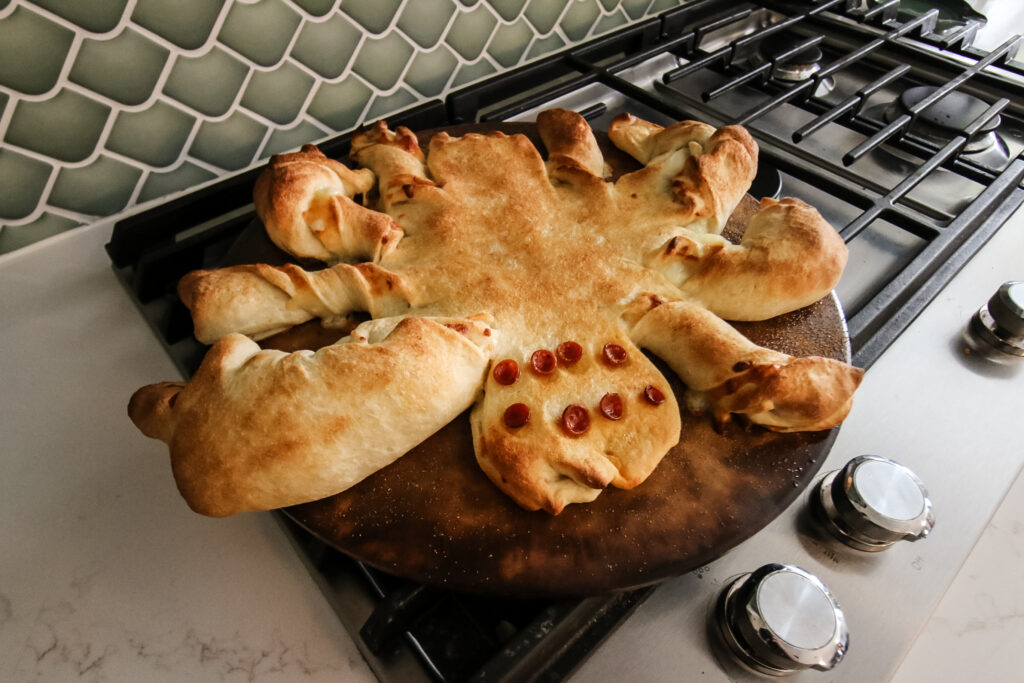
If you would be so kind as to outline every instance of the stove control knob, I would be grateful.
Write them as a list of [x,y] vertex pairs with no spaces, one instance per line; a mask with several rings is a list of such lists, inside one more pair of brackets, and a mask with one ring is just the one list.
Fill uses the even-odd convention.
[[751,573],[743,575],[732,581],[718,597],[712,622],[719,639],[733,659],[745,668],[759,674],[774,676],[786,676],[810,668],[824,671],[831,669],[841,661],[849,646],[849,634],[844,615],[832,593],[817,577],[795,566],[784,564],[768,564]]
[[965,337],[971,349],[989,360],[1001,363],[1015,363],[1024,361],[1024,281],[1010,281],[1004,283],[981,309],[977,311],[971,319],[965,332]]
[[859,550],[874,552],[884,550],[900,540],[916,541],[927,536],[935,525],[932,504],[922,483],[912,471],[895,461],[875,455],[863,455],[852,459],[842,469],[826,474],[811,493],[811,510],[827,531],[844,543]]

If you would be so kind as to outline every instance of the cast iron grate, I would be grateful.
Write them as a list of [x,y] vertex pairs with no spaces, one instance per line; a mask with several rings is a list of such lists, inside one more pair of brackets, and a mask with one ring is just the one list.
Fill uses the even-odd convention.
[[[430,101],[392,118],[388,123],[422,129],[470,121],[501,120],[593,83],[601,83],[675,119],[696,118],[718,125],[738,122],[752,127],[767,163],[855,206],[859,213],[838,230],[848,242],[857,239],[872,222],[881,218],[925,241],[925,247],[849,318],[855,364],[868,367],[1024,200],[1024,161],[1018,153],[997,169],[962,155],[967,139],[1000,116],[1024,128],[1023,65],[1013,61],[1019,38],[986,53],[970,47],[977,25],[936,33],[936,11],[905,18],[894,0],[863,9],[857,0],[810,2],[699,0],[609,36],[454,93],[445,102]],[[282,515],[279,519],[381,679],[406,680],[393,663],[397,650],[412,651],[420,660],[417,677],[444,681],[559,680],[566,677],[655,589],[647,588],[584,600],[512,600],[456,594],[395,579],[332,551]],[[117,223],[107,249],[116,273],[185,377],[193,374],[206,350],[191,337],[191,321],[175,292],[176,281],[188,270],[219,265],[232,242],[253,219],[250,194],[257,170],[242,173]],[[987,106],[941,143],[915,136],[910,126],[923,110],[956,90],[982,98]],[[938,168],[963,177],[983,188],[964,210],[947,219],[914,199],[910,191]],[[890,187],[857,176],[850,167],[883,144],[917,158],[917,168]],[[871,96],[900,82],[936,88],[902,117],[882,122],[864,114]],[[806,143],[834,123],[863,135],[863,142],[844,151],[840,162],[822,159],[807,149]],[[876,74],[855,92],[836,102],[816,95],[824,80],[865,64]],[[629,68],[666,53],[678,58],[679,66],[665,71],[654,90],[638,87],[621,75]],[[812,115],[787,137],[765,133],[756,124],[784,105],[793,105]],[[773,77],[778,66],[802,55],[820,53],[821,65],[806,81],[789,82]],[[740,90],[753,88],[763,97],[741,113],[724,111],[717,104]],[[760,63],[740,60],[766,40],[787,33],[796,37]],[[338,587],[356,585],[370,603],[355,618],[344,614],[354,600]],[[733,25],[768,18],[709,50],[707,41]],[[686,87],[690,78],[706,69],[722,76],[713,88]],[[344,134],[320,146],[330,156],[345,156],[351,136]],[[598,102],[580,113],[592,118],[605,112]]]

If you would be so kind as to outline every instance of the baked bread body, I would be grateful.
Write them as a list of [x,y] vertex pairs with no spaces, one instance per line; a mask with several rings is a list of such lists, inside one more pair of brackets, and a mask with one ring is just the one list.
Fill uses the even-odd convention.
[[[213,516],[280,507],[322,498],[346,489],[401,456],[469,407],[478,395],[494,337],[488,325],[477,320],[438,320],[412,316],[365,323],[339,342],[316,351],[289,353],[261,349],[255,342],[239,334],[229,334],[215,343],[188,384],[166,383],[138,391],[129,405],[129,413],[145,434],[168,442],[176,481],[185,499],[195,511]],[[446,387],[440,396],[436,387]]]
[[[828,429],[844,419],[860,372],[824,359],[790,359],[748,343],[714,314],[740,307],[745,319],[765,318],[821,298],[833,288],[845,261],[845,246],[815,211],[798,200],[767,201],[751,223],[754,233],[740,245],[728,245],[717,234],[749,186],[756,169],[756,143],[741,127],[712,128],[688,121],[666,129],[626,116],[611,127],[610,138],[645,166],[612,182],[590,127],[575,113],[552,109],[537,120],[549,153],[546,161],[525,135],[434,135],[425,154],[410,133],[377,125],[353,139],[353,157],[377,179],[376,207],[401,237],[359,252],[369,262],[309,272],[297,267],[244,266],[189,275],[180,288],[203,339],[236,332],[259,336],[313,317],[337,321],[355,312],[417,320],[422,316],[476,322],[485,314],[494,332],[473,346],[486,356],[471,392],[456,382],[435,380],[429,391],[449,409],[423,414],[416,436],[442,427],[471,394],[470,421],[477,461],[494,484],[526,509],[557,513],[570,503],[591,501],[608,485],[629,489],[643,482],[679,438],[679,408],[668,381],[641,351],[644,347],[668,361],[719,417],[740,412],[771,430]],[[335,408],[376,400],[403,414],[420,410],[423,398],[399,389],[413,379],[400,369],[434,363],[429,346],[409,344],[377,372],[380,382],[333,381],[334,364],[309,375],[309,394]],[[222,461],[232,462],[231,451],[245,466],[225,468],[224,480],[241,479],[239,485],[210,485],[204,467],[174,466],[179,486],[197,509],[216,509],[217,497],[245,498],[246,468],[278,470],[273,462],[247,457],[244,439],[222,437]],[[203,440],[180,436],[196,429],[182,401],[164,407],[143,388],[132,417],[149,433],[170,443],[174,463],[195,458]],[[265,193],[260,215],[279,226],[323,192],[305,179],[275,193],[267,191],[297,160],[275,158],[256,191]],[[367,441],[318,447],[320,467],[337,468],[334,460],[384,463],[400,445],[388,446],[387,457],[363,459],[363,451],[377,453],[382,422],[352,433]],[[204,418],[231,433],[246,432],[253,418],[243,406],[258,399],[219,388],[212,396],[233,402],[232,412]],[[718,344],[744,360],[764,358],[763,366],[792,365],[786,372],[721,373],[713,350]],[[276,355],[274,363],[248,361],[251,386],[265,386],[269,401],[280,383],[276,364],[295,362]],[[785,270],[803,257],[830,266],[821,277],[791,277]],[[227,503],[223,509],[274,507],[298,502],[291,497],[266,495],[257,502]],[[797,399],[788,387],[809,377],[830,390]],[[303,422],[275,415],[267,421],[284,434],[301,434]],[[704,331],[689,353],[677,352],[679,337],[696,326]],[[337,226],[320,226],[304,236],[345,234],[347,214],[338,213]],[[339,491],[340,476],[329,486],[309,486],[308,501]],[[687,375],[692,362],[705,363],[718,382],[697,386],[705,371]],[[185,398],[193,385],[218,385],[209,369],[196,375],[181,393]],[[351,260],[354,250],[331,249],[327,262]],[[316,163],[313,151],[305,148],[301,164]],[[347,177],[328,163],[323,173]],[[311,385],[331,381],[327,394]],[[350,197],[348,185],[334,194]],[[449,406],[449,391],[460,398]]]

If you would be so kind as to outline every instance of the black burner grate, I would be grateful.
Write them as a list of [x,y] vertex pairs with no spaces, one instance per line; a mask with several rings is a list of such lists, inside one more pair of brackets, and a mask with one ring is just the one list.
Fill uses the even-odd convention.
[[[848,312],[855,364],[869,366],[1024,200],[1024,146],[1010,150],[1004,163],[993,164],[964,153],[966,141],[999,117],[1010,127],[1024,132],[1024,66],[1011,60],[1019,45],[1019,37],[988,53],[969,46],[978,26],[969,22],[957,31],[936,33],[936,11],[903,18],[896,0],[864,8],[855,0],[809,2],[698,0],[632,27],[392,117],[389,123],[422,130],[461,122],[505,119],[592,84],[601,84],[672,119],[695,118],[717,125],[740,123],[749,126],[761,148],[763,160],[794,179],[853,206],[853,214],[837,228],[848,244],[865,238],[878,220],[922,243],[915,253]],[[585,600],[519,601],[461,595],[394,579],[334,552],[281,516],[302,556],[382,679],[464,681],[558,680],[564,678],[651,592],[651,588]],[[107,249],[116,272],[184,375],[192,375],[206,349],[192,339],[190,319],[173,288],[188,270],[219,265],[232,242],[253,218],[250,195],[257,170],[234,176],[117,223]],[[914,117],[953,91],[983,99],[987,107],[943,142],[913,134]],[[914,194],[936,172],[963,179],[979,189],[956,213],[933,206]],[[935,89],[891,122],[871,115],[872,100],[894,88],[924,85]],[[889,183],[858,173],[858,164],[882,149],[911,160],[910,171]],[[653,87],[637,85],[624,72],[664,55],[673,58]],[[811,54],[820,62],[804,81],[775,78],[779,66]],[[836,125],[858,137],[856,144],[823,158],[817,147]],[[784,112],[801,117],[785,135],[765,124]],[[349,134],[319,145],[329,156],[347,154]],[[861,80],[850,93],[823,87],[861,71]],[[598,101],[580,109],[589,118],[605,115],[606,105]],[[410,670],[399,653],[414,653],[421,661]],[[766,37],[772,47],[754,59]]]

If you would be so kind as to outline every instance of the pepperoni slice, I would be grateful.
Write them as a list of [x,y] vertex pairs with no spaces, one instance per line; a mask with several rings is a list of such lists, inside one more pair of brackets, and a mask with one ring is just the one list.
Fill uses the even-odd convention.
[[604,362],[611,366],[619,366],[626,362],[628,355],[626,351],[622,346],[612,343],[604,344],[602,355]]
[[526,404],[520,403],[516,403],[509,406],[504,413],[504,422],[506,426],[513,429],[522,427],[528,423],[530,418],[530,409]]
[[623,414],[623,402],[621,396],[616,393],[607,393],[602,398],[599,405],[601,413],[607,418],[613,420],[618,420],[622,418]]
[[648,402],[654,405],[659,405],[665,402],[666,398],[665,394],[658,388],[652,385],[647,385],[644,389],[644,396]]
[[585,434],[588,430],[590,426],[590,417],[586,408],[578,404],[570,404],[564,411],[562,417],[562,428],[568,435],[576,437]]
[[519,377],[520,373],[519,367],[516,361],[511,359],[505,359],[495,365],[492,373],[495,380],[498,384],[505,385],[510,385],[516,382]]
[[557,360],[555,354],[550,351],[545,349],[541,349],[534,352],[531,357],[530,362],[532,370],[537,374],[542,375],[549,375],[553,373],[557,366]]
[[581,359],[583,352],[582,346],[574,341],[567,341],[559,344],[555,351],[558,361],[564,365],[573,365]]

